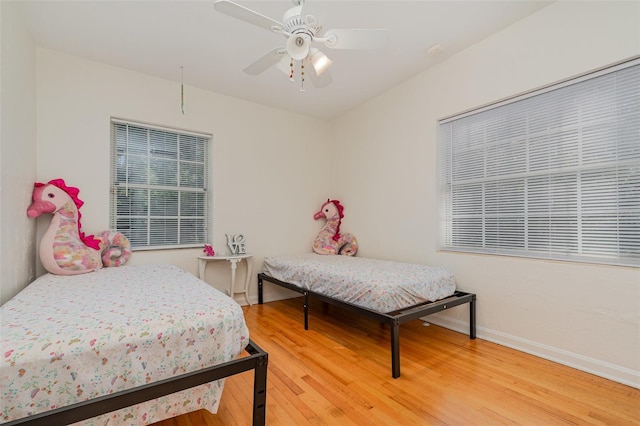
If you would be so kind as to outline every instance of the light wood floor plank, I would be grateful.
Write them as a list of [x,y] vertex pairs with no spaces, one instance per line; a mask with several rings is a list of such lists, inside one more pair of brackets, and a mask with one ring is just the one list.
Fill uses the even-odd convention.
[[[640,390],[479,339],[471,340],[465,335],[433,325],[426,327],[419,320],[400,326],[402,377],[391,379],[389,329],[369,319],[358,317],[334,307],[327,310],[320,304],[311,304],[310,330],[304,331],[301,299],[291,299],[243,308],[252,339],[269,353],[267,400],[267,425],[602,425],[640,425]],[[157,426],[178,426],[251,425],[253,372],[246,372],[227,379],[219,411],[215,415],[202,410],[158,423]]]

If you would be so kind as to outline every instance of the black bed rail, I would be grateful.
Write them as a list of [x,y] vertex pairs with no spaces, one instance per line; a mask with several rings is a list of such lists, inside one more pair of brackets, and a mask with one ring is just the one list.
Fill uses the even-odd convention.
[[107,395],[8,422],[1,426],[27,425],[32,426],[41,425],[51,426],[66,425],[84,420],[187,389],[250,370],[254,370],[253,421],[253,426],[264,426],[266,419],[266,393],[268,354],[250,339],[245,351],[250,355],[241,358],[196,371]]
[[308,331],[308,321],[309,299],[310,295],[319,300],[368,317],[390,326],[392,377],[396,378],[400,377],[399,326],[404,323],[463,304],[469,303],[469,312],[470,324],[469,335],[470,339],[476,339],[476,294],[457,291],[451,296],[436,301],[423,303],[387,313],[379,312],[312,291],[277,279],[263,273],[258,273],[258,296],[259,304],[263,304],[263,280],[302,294],[304,298],[304,329]]

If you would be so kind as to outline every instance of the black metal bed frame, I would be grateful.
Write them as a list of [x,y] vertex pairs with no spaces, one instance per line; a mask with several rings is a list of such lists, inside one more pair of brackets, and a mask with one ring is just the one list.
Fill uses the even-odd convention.
[[258,273],[258,303],[263,305],[263,280],[294,291],[304,296],[304,328],[308,331],[308,319],[309,299],[310,295],[322,301],[374,319],[390,326],[391,348],[391,358],[392,378],[400,378],[400,369],[399,326],[404,323],[466,303],[470,303],[470,339],[476,339],[476,294],[457,291],[451,296],[434,302],[428,302],[387,313],[383,313],[359,306],[297,286],[271,277],[263,273]]
[[70,424],[103,414],[210,382],[254,369],[253,426],[265,426],[266,404],[266,393],[268,354],[250,339],[245,351],[250,355],[203,369],[111,394],[15,420],[3,424],[3,426],[24,425],[34,426],[39,425],[53,426]]

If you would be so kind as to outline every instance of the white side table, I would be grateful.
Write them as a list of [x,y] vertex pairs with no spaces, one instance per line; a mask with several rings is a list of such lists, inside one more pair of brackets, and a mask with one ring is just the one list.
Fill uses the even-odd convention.
[[[248,304],[251,305],[248,295],[249,291],[249,284],[251,279],[252,269],[252,254],[241,254],[237,255],[226,255],[204,256],[198,256],[199,266],[199,278],[204,280],[207,262],[214,261],[225,260],[229,261],[231,269],[231,279],[229,292],[227,292],[229,296],[233,298],[236,293],[243,293]],[[235,277],[237,264],[245,258],[246,266],[246,276],[243,288],[235,291]]]

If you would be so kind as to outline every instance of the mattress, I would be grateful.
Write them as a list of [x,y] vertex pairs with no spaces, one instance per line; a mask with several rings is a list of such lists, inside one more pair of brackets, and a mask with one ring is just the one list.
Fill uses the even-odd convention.
[[[240,306],[230,298],[189,273],[170,265],[133,266],[127,265],[74,276],[43,275],[0,308],[2,362],[0,366],[0,380],[2,384],[0,423],[205,368],[237,358],[249,341],[249,335]],[[143,425],[205,407],[214,414],[217,410],[224,382],[220,380],[90,419],[82,424]]]
[[272,277],[308,290],[378,312],[387,313],[422,303],[434,301],[450,296],[455,292],[456,286],[453,274],[445,268],[375,259],[337,255],[321,255],[314,253],[299,254],[265,258],[262,272]]

